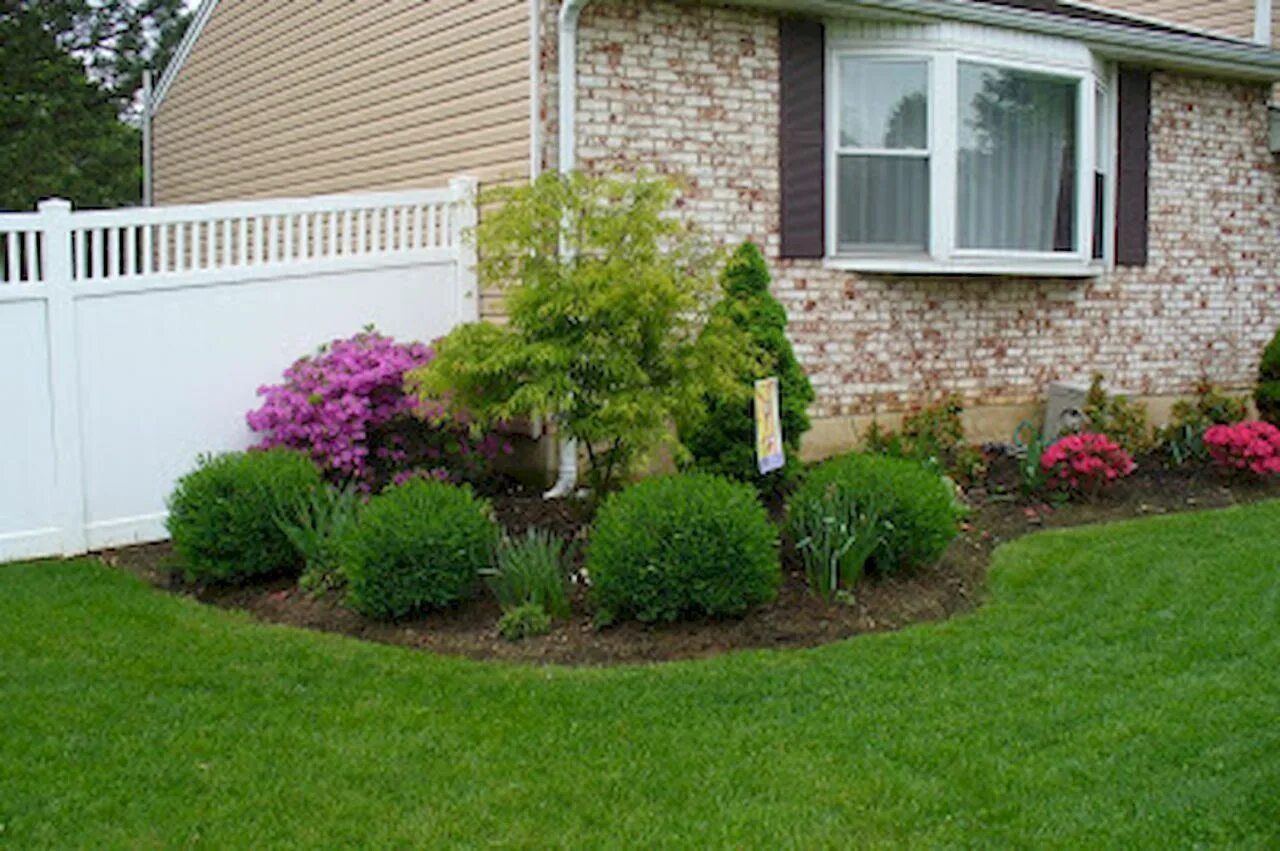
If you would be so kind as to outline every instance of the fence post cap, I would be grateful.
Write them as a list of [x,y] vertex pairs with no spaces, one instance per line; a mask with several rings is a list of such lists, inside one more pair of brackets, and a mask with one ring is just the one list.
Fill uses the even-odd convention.
[[449,184],[450,189],[456,192],[466,193],[470,193],[474,192],[478,185],[478,179],[472,176],[459,176],[450,179]]
[[72,208],[71,201],[64,199],[55,197],[42,200],[37,203],[37,210],[40,212],[70,212]]

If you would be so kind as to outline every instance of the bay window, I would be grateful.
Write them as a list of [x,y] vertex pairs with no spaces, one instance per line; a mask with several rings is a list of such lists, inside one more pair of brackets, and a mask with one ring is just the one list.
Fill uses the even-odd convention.
[[872,271],[903,272],[1088,275],[1096,272],[1105,258],[1111,149],[1106,79],[1085,48],[1074,46],[1060,55],[976,50],[960,44],[840,42],[829,43],[828,81],[827,254],[832,265]]

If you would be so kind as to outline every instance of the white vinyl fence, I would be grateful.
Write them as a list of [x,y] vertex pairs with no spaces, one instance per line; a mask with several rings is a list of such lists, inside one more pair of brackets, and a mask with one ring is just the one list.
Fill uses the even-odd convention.
[[0,215],[0,561],[86,551],[165,538],[165,496],[201,453],[246,448],[252,441],[244,415],[258,404],[257,387],[277,381],[291,361],[330,340],[351,335],[370,323],[396,339],[429,341],[478,316],[473,254],[461,236],[475,221],[474,180],[451,180],[448,189],[186,206],[74,212],[61,200],[42,202],[38,212]]

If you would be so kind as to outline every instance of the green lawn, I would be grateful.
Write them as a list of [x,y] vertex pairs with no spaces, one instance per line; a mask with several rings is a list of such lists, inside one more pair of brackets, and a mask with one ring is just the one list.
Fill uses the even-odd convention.
[[808,651],[743,653],[708,661],[608,670],[535,669],[473,663],[267,626],[158,592],[90,561],[0,567],[0,847],[542,846],[799,847],[841,846],[1276,847],[1280,844],[1280,502],[1243,509],[1038,535],[1000,550],[992,577],[992,603],[970,617]]

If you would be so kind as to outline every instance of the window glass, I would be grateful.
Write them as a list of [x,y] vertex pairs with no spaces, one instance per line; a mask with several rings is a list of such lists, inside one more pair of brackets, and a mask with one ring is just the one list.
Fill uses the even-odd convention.
[[1044,252],[1076,249],[1077,165],[1076,143],[1078,80],[983,64],[959,62],[957,206],[957,244],[959,248]]
[[840,150],[837,157],[837,239],[839,250],[917,253],[927,251],[930,213],[928,107],[929,63],[919,60],[844,58],[840,65]]
[[897,251],[904,253],[927,252],[929,228],[929,169],[927,157],[911,157],[846,155],[839,158],[838,192],[838,243],[841,250]]
[[928,64],[923,61],[890,60],[847,58],[840,63],[840,147],[880,149],[907,149],[922,150],[928,148],[927,113]]

